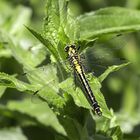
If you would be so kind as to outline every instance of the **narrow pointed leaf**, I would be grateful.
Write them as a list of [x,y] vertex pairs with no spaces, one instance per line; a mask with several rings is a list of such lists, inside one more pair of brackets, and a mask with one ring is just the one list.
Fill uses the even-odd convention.
[[28,27],[26,27],[39,41],[47,47],[47,48],[56,59],[57,60],[59,60],[58,53],[54,47],[50,42],[50,41],[42,37],[43,36],[39,33],[38,33],[32,29]]
[[101,83],[110,73],[117,71],[122,68],[130,64],[130,62],[127,62],[129,63],[125,63],[120,65],[115,65],[111,66],[100,76],[98,77],[100,78],[98,78]]

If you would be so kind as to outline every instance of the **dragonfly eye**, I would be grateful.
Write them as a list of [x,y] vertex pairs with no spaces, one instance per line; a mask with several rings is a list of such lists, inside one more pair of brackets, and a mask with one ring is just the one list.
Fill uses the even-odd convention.
[[69,46],[66,46],[64,49],[65,52],[68,52],[69,50]]
[[74,49],[75,50],[76,50],[76,46],[74,45],[69,46]]

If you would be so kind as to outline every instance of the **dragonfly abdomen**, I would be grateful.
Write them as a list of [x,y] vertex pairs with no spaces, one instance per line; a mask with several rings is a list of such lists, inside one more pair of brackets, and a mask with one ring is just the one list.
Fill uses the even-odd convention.
[[85,77],[85,74],[83,72],[80,74],[78,74],[78,78],[79,77],[82,84],[85,90],[85,92],[86,92],[91,104],[93,108],[96,113],[96,114],[101,115],[102,115],[102,113],[100,109],[100,107],[97,102],[93,93],[90,87],[88,82]]

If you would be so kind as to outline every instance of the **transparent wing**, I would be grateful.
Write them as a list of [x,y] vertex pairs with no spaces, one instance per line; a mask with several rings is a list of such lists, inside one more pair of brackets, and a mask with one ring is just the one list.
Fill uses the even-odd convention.
[[63,65],[59,64],[54,64],[54,63],[52,64],[48,64],[48,65],[37,68],[32,69],[34,70],[29,71],[25,69],[25,71],[21,76],[20,74],[20,79],[21,79],[25,82],[31,83],[30,84],[34,87],[35,87],[33,94],[31,98],[31,101],[35,103],[41,103],[41,101],[47,97],[47,98],[50,102],[52,96],[53,99],[56,96],[62,96],[62,94],[60,94],[59,87],[59,83],[67,78],[70,73],[66,72],[64,69]]
[[54,81],[51,81],[49,82],[45,85],[44,85],[38,90],[32,94],[31,98],[31,102],[34,103],[42,103],[42,101],[49,102],[47,101],[52,102],[52,100],[57,100],[57,96],[59,99],[59,95],[61,97],[63,97],[63,93],[61,93],[59,89],[59,85],[58,83]]
[[121,36],[117,36],[103,43],[98,42],[93,44],[94,45],[90,47],[85,50],[82,55],[84,55],[84,59],[82,59],[84,67],[85,66],[87,70],[87,71],[91,72],[93,71],[97,76],[101,74],[105,70],[109,67],[107,66],[118,65],[128,61],[124,58],[122,51],[126,44],[126,40],[125,39],[127,38],[126,35],[119,35]]

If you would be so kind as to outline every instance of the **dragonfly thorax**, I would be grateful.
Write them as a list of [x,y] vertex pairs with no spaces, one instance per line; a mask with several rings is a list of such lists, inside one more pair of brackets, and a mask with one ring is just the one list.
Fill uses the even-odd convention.
[[70,58],[71,57],[72,57],[76,55],[77,54],[77,50],[75,45],[69,45],[65,47],[65,53],[66,51]]
[[65,52],[73,51],[76,51],[76,46],[74,45],[68,45],[64,48]]

